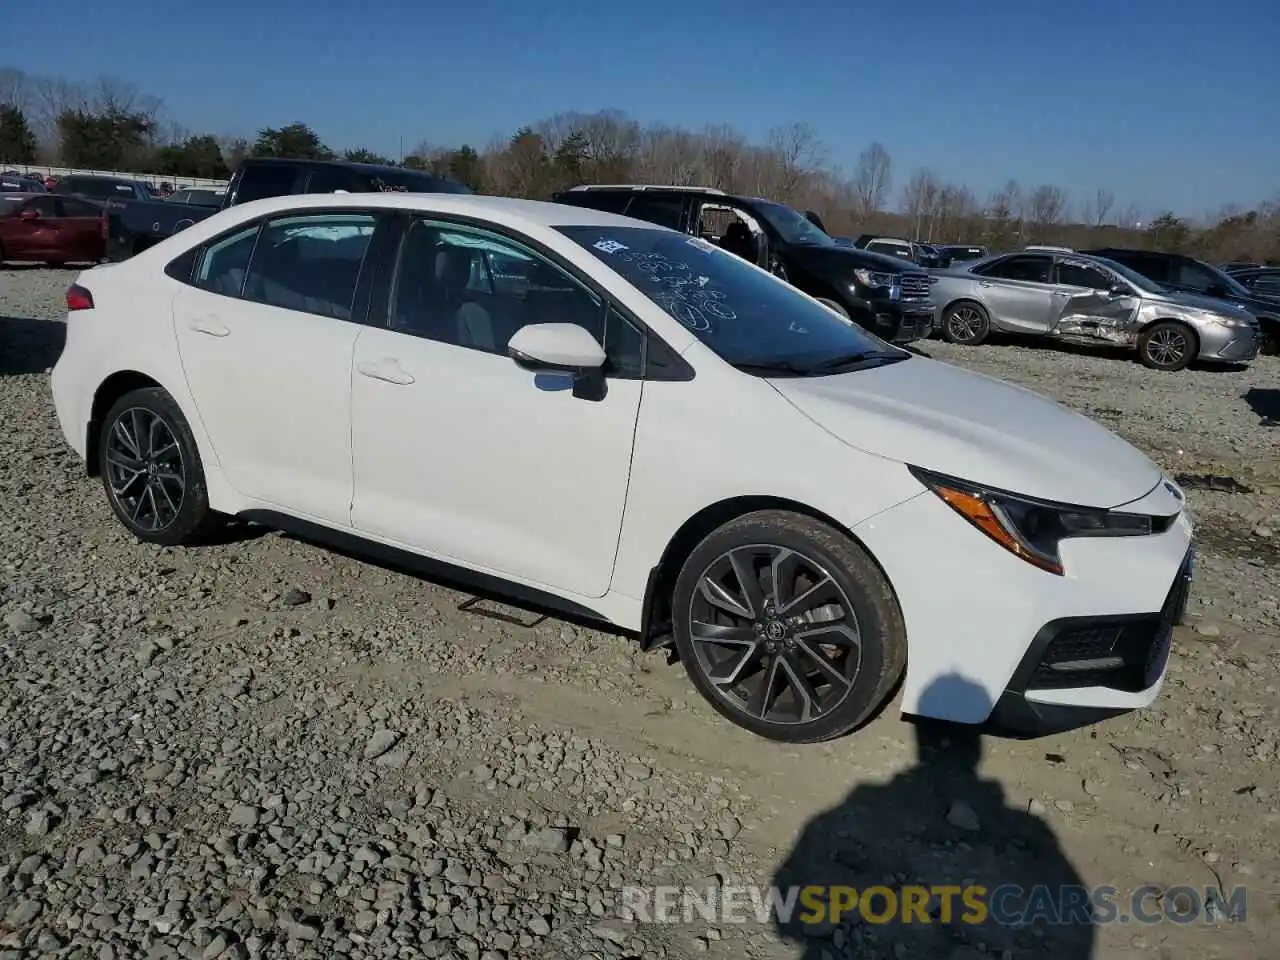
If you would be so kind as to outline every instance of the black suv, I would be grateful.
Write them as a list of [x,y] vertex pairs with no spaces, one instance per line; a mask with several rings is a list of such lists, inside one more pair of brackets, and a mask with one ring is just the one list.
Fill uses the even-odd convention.
[[1112,260],[1171,290],[1202,295],[1235,303],[1254,315],[1259,321],[1260,353],[1275,354],[1280,350],[1280,298],[1253,291],[1222,270],[1185,255],[1123,248],[1099,248],[1079,252]]
[[898,344],[931,336],[934,319],[930,277],[925,271],[912,269],[901,260],[841,245],[806,216],[782,204],[762,199],[731,195],[714,188],[636,185],[584,185],[554,194],[556,202],[620,214],[700,237],[768,270],[881,338]]

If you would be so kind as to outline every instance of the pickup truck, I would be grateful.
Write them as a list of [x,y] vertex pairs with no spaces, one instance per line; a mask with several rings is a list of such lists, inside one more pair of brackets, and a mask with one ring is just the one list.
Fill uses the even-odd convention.
[[616,213],[700,237],[767,270],[811,296],[846,319],[891,342],[903,344],[932,336],[935,313],[930,275],[912,263],[840,243],[825,231],[819,218],[761,198],[732,195],[709,186],[611,185],[581,185],[552,195],[555,202]]
[[105,176],[73,174],[59,178],[50,192],[65,195],[69,195],[100,204],[113,199],[121,201],[138,200],[152,200],[157,196],[150,185],[144,182],[125,178]]
[[337,161],[270,158],[254,158],[243,161],[234,173],[218,207],[156,199],[144,200],[108,201],[103,211],[102,226],[107,261],[124,260],[183,229],[228,207],[262,198],[307,193],[419,192],[438,193],[471,193],[465,185],[428,173],[396,167]]

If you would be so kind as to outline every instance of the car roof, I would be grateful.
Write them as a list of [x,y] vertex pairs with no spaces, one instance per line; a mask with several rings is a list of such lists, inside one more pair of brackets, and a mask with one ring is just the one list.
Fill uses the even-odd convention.
[[585,207],[551,202],[481,195],[399,192],[363,192],[342,194],[303,194],[261,199],[230,208],[244,213],[246,219],[267,214],[314,208],[337,209],[364,209],[385,207],[391,209],[418,210],[425,213],[436,212],[520,220],[527,224],[545,227],[567,226],[642,227],[657,230],[668,229],[654,224]]

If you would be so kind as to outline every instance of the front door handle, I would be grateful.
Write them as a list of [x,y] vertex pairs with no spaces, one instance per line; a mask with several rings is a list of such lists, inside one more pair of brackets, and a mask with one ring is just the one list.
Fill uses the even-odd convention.
[[979,284],[980,287],[987,288],[993,286],[993,283],[989,281],[980,281]]
[[367,362],[361,362],[357,364],[357,370],[361,375],[397,385],[409,385],[415,383],[415,377],[403,370],[395,359],[387,358],[377,363]]
[[231,331],[220,321],[213,317],[198,317],[189,319],[187,325],[190,330],[200,333],[220,338],[229,335]]

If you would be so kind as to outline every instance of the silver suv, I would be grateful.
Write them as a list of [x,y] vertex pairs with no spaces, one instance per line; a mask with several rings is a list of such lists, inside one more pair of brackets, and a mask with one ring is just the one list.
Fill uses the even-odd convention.
[[1258,319],[1241,307],[1199,295],[1173,292],[1112,260],[1063,250],[1040,248],[988,257],[958,269],[933,271],[933,299],[938,309],[938,325],[942,338],[952,343],[978,345],[995,332],[1039,336],[1081,343],[1135,348],[1142,363],[1152,369],[1179,371],[1195,360],[1241,363],[1253,360],[1259,349]]

